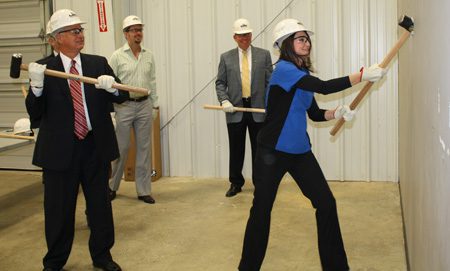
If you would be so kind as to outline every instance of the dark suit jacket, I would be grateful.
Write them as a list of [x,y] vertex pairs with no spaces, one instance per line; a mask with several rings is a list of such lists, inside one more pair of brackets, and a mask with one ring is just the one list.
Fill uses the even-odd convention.
[[[40,112],[37,112],[33,114],[29,114],[30,116],[30,128],[32,129],[39,128],[40,124],[40,116],[38,113]],[[55,56],[53,53],[48,56],[37,61],[35,62],[37,63],[45,65],[46,64],[52,59],[56,57]],[[27,101],[26,103],[27,110],[28,112],[33,109],[27,107],[31,106]],[[30,85],[29,92],[33,91],[32,90]]]
[[[67,79],[45,76],[42,96],[36,97],[31,90],[26,99],[26,107],[31,119],[40,119],[40,126],[33,157],[33,165],[54,170],[66,170],[70,165],[75,143],[74,128],[74,115],[73,104]],[[85,96],[96,147],[97,154],[101,160],[107,163],[119,157],[118,146],[110,114],[111,102],[121,103],[129,98],[128,92],[119,91],[119,97],[102,90],[96,89],[94,85],[84,84]],[[105,57],[93,55],[81,54],[83,76],[95,78],[101,75],[108,75],[115,76]],[[47,61],[47,69],[65,72],[60,55]]]

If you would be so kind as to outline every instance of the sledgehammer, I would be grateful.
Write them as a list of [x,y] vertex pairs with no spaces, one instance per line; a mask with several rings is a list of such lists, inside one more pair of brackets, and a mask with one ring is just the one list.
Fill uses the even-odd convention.
[[[94,84],[98,84],[98,80],[94,78],[87,77],[73,74],[66,73],[49,69],[46,69],[44,73],[46,75],[55,77],[80,81],[84,83]],[[18,53],[12,55],[11,61],[10,70],[10,78],[20,78],[20,70],[24,70],[28,71],[28,64],[22,64],[22,54]],[[114,88],[126,91],[133,92],[141,93],[147,95],[149,95],[151,91],[144,88],[130,86],[118,83],[115,83],[111,86]]]
[[[414,30],[414,22],[413,18],[405,15],[400,18],[399,25],[406,30],[402,35],[394,46],[385,57],[381,63],[380,62],[380,67],[385,68],[389,65],[390,62],[399,51],[402,46],[410,36],[412,31]],[[372,82],[367,82],[362,89],[349,106],[351,110],[355,110],[355,109],[364,97],[368,92],[374,83]],[[344,118],[340,118],[335,124],[333,128],[329,133],[333,136],[338,132],[345,122]]]

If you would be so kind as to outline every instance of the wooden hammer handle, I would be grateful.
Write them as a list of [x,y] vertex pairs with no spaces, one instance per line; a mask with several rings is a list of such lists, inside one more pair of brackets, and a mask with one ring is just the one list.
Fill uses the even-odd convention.
[[30,140],[34,140],[34,137],[32,136],[26,136],[10,134],[0,133],[0,138],[4,138],[21,139]]
[[[51,76],[60,78],[76,80],[80,81],[84,83],[95,84],[93,85],[98,84],[98,80],[96,78],[92,78],[74,74],[71,74],[59,71],[48,69],[46,69],[44,73],[45,74]],[[130,86],[118,83],[114,83],[112,86],[114,88],[130,92],[135,92],[147,95],[149,95],[151,91],[144,88]],[[19,69],[28,71],[28,64],[21,64]]]
[[[238,107],[234,107],[235,111],[242,112],[260,113],[265,113],[265,109],[259,108],[248,108]],[[224,108],[222,106],[214,105],[207,105],[207,104],[203,106],[205,110],[206,109],[221,110]]]
[[26,98],[26,97],[28,93],[27,89],[26,89],[25,85],[21,85],[21,90],[24,97]]
[[[386,68],[405,42],[409,37],[411,33],[409,31],[405,31],[395,45],[389,52],[385,57],[381,63],[379,64],[381,68]],[[374,83],[369,81],[368,80],[362,89],[349,106],[351,110],[354,110],[362,100],[364,97],[368,92]],[[340,118],[335,124],[330,133],[333,136],[338,132],[345,122],[344,118]]]
[[[358,94],[349,106],[351,110],[354,110],[370,89],[374,83],[369,81],[368,83],[367,81],[363,88]],[[330,134],[334,136],[339,130],[343,125],[345,122],[344,118],[342,116],[340,119],[339,118],[330,132]]]

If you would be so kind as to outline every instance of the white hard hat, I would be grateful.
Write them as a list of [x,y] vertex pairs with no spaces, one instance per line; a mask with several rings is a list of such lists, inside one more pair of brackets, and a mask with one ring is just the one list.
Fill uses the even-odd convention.
[[79,24],[83,24],[87,23],[81,20],[74,11],[67,9],[60,9],[62,10],[57,10],[50,18],[49,23],[49,27],[48,25],[47,30],[53,31],[50,33],[53,33],[62,28],[68,26]]
[[46,26],[46,35],[49,35],[53,32],[52,29],[50,21],[49,20]]
[[285,19],[281,21],[275,26],[275,27],[273,31],[273,47],[276,48],[281,48],[283,41],[291,35],[299,31],[306,31],[310,36],[314,34],[313,32],[305,28],[305,26],[299,21],[295,19]]
[[140,25],[144,26],[144,25],[139,17],[135,15],[129,15],[131,16],[127,16],[123,21],[122,29],[124,30],[128,27],[134,25]]
[[233,30],[234,34],[243,34],[250,33],[253,31],[250,27],[250,24],[248,20],[243,18],[240,18],[235,21],[233,25]]
[[15,122],[13,130],[13,134],[15,134],[15,135],[20,133],[31,132],[30,127],[30,120],[27,118],[23,118],[19,119]]

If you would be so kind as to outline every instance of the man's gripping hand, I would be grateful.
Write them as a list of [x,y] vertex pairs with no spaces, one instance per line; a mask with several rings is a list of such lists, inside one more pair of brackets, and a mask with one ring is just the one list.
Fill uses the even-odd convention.
[[46,65],[43,65],[33,62],[28,65],[28,72],[31,86],[37,88],[43,88],[44,77],[44,73],[46,69]]
[[224,100],[223,102],[222,100],[222,109],[224,112],[231,113],[235,112],[235,108],[234,107],[228,100]]
[[98,82],[99,83],[94,86],[98,89],[103,89],[110,93],[116,93],[117,89],[112,87],[113,84],[116,83],[114,77],[107,75],[102,75],[97,78]]

